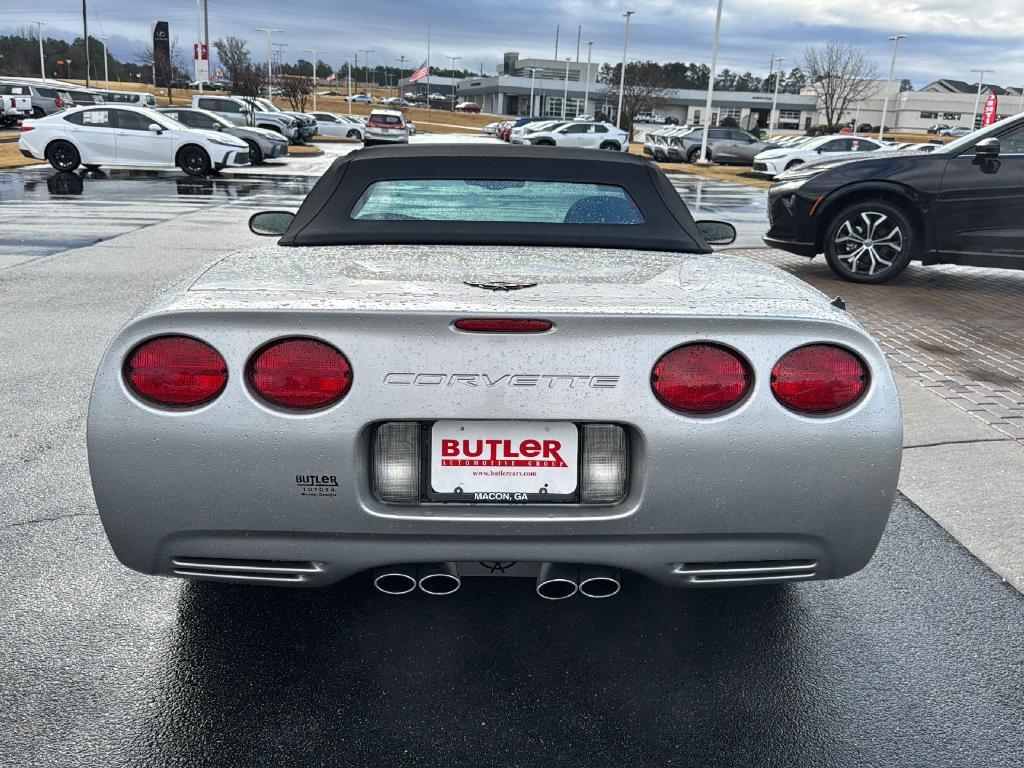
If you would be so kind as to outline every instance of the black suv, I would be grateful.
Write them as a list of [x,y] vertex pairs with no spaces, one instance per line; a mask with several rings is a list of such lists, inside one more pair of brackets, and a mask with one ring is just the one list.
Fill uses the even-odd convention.
[[807,165],[778,176],[768,195],[770,229],[763,239],[768,245],[809,257],[823,252],[834,273],[855,282],[882,283],[901,273],[913,259],[925,264],[948,263],[977,266],[1024,269],[1024,116],[1017,116],[971,134],[930,153],[878,152],[854,159],[844,158]]

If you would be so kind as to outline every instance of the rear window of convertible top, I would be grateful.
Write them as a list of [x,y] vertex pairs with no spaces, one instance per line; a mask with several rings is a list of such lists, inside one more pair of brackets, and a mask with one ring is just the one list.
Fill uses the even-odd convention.
[[646,219],[623,187],[601,184],[553,181],[418,179],[414,180],[388,180],[375,182],[366,188],[349,215],[356,220],[409,220],[471,222],[504,222],[582,224],[644,224]]

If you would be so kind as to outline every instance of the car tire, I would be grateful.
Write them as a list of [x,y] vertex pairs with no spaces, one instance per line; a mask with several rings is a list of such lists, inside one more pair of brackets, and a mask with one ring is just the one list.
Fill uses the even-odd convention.
[[194,145],[188,145],[179,150],[177,161],[178,167],[189,176],[198,177],[209,175],[211,168],[211,162],[209,156],[205,150],[198,146]]
[[263,153],[258,143],[252,140],[245,140],[249,148],[249,158],[250,164],[255,165],[262,164],[264,161]]
[[798,159],[790,161],[785,167],[785,170],[788,171],[798,167],[804,164],[804,161]]
[[360,132],[356,129],[352,129],[347,133],[346,137],[350,139],[360,139],[361,137]]
[[41,119],[47,115],[42,108],[36,106],[32,108],[33,114],[33,119]]
[[[691,164],[695,164],[698,160],[700,153],[700,147],[695,147],[688,151],[686,157],[686,161]],[[705,153],[705,160],[711,161],[712,157],[710,148],[708,148]]]
[[532,143],[535,146],[556,146],[555,142],[551,140],[547,139],[542,139]]
[[607,141],[600,144],[600,149],[604,150],[617,151],[621,151],[621,146],[618,142],[612,141]]
[[862,201],[846,206],[832,217],[826,230],[823,242],[827,264],[837,276],[852,282],[878,284],[891,280],[904,271],[911,261],[917,245],[917,231],[906,211],[900,206],[884,201]]
[[78,168],[81,163],[80,155],[76,147],[68,141],[64,141],[58,140],[51,143],[46,149],[45,155],[47,160],[55,170],[67,172],[73,171]]

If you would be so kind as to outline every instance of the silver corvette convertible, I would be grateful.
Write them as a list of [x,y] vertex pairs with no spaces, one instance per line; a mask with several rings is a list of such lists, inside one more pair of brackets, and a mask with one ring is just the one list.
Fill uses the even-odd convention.
[[841,305],[779,270],[734,256],[712,254],[707,242],[731,239],[728,224],[695,221],[660,169],[636,156],[557,148],[406,146],[360,150],[336,161],[296,212],[263,212],[249,221],[254,233],[280,236],[276,243],[233,253],[185,279],[145,308],[114,337],[101,362],[89,407],[88,459],[99,512],[115,553],[124,564],[145,573],[258,584],[322,586],[368,570],[381,592],[451,594],[468,575],[525,576],[545,598],[612,596],[625,570],[677,586],[745,585],[843,577],[865,566],[880,540],[896,490],[901,448],[900,409],[892,376],[879,348]]

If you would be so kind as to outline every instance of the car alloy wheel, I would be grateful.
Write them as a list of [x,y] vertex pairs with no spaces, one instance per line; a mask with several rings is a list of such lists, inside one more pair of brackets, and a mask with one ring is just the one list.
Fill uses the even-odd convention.
[[76,148],[70,143],[63,141],[59,141],[51,145],[47,151],[47,159],[54,168],[59,171],[73,171],[80,165],[80,157]]
[[251,140],[245,140],[249,148],[249,158],[250,164],[256,165],[263,163],[263,154],[261,149],[255,141]]
[[347,134],[347,138],[354,139],[359,139],[360,135],[359,131],[355,129],[351,129]]
[[198,147],[192,146],[182,150],[179,160],[179,166],[184,172],[190,176],[204,176],[210,171],[210,161],[204,150]]
[[842,278],[856,282],[879,283],[888,281],[903,271],[910,262],[914,241],[914,232],[911,222],[899,207],[879,201],[849,206],[833,219],[826,236],[826,257],[830,267]]

